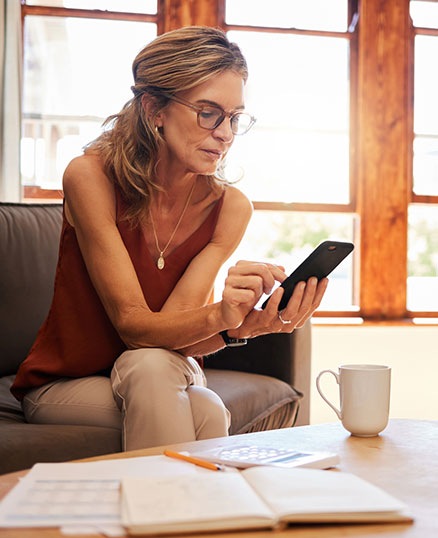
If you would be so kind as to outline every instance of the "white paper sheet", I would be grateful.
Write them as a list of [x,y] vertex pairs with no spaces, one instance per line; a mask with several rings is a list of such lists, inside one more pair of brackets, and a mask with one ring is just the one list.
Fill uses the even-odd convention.
[[145,457],[109,460],[83,463],[48,463],[36,464],[11,492],[0,502],[0,527],[30,527],[80,525],[120,525],[120,482],[122,477],[157,476],[208,473],[212,472],[189,463],[163,456]]

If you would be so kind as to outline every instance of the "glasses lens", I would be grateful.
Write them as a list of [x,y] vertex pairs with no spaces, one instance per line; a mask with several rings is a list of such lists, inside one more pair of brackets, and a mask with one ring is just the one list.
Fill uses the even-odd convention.
[[204,107],[198,114],[199,126],[206,129],[214,129],[220,124],[224,117],[223,113],[220,109],[212,107]]
[[252,116],[246,113],[237,113],[232,116],[231,123],[232,130],[234,134],[238,135],[245,134],[249,130],[253,123],[253,119]]

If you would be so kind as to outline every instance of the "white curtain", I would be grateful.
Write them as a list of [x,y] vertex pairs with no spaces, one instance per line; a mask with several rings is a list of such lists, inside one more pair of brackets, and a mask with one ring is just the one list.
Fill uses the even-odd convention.
[[21,103],[22,75],[22,50],[21,11],[20,0],[0,0],[0,201],[17,202],[21,200],[20,162]]

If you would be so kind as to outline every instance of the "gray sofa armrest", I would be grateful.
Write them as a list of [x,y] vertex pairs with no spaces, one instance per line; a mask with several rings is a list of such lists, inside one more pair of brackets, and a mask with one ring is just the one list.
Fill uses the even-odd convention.
[[292,334],[270,334],[248,340],[248,345],[234,348],[227,348],[204,358],[204,368],[234,370],[270,376],[284,381],[303,394],[297,420],[296,425],[309,424],[310,414],[310,380],[311,358],[311,325],[309,320],[303,328],[295,330]]

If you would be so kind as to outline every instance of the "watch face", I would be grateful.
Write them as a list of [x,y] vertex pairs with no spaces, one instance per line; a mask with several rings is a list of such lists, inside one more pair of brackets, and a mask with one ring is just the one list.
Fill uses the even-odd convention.
[[248,344],[247,343],[247,339],[234,338],[230,337],[227,334],[227,346],[230,347],[237,347]]
[[239,347],[247,344],[247,340],[245,339],[229,339],[229,343],[226,345],[229,347]]

